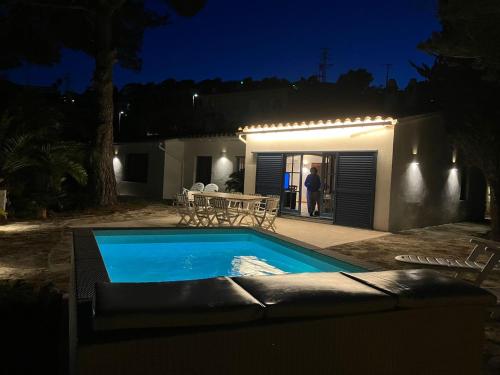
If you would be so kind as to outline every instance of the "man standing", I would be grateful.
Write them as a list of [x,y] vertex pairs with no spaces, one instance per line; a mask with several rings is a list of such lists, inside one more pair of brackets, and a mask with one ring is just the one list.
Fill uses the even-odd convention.
[[[317,173],[317,169],[313,166],[310,170],[310,173],[307,177],[304,184],[307,189],[307,197],[308,211],[310,216],[320,216],[320,190],[321,182],[320,178]],[[314,212],[317,204],[318,210]]]

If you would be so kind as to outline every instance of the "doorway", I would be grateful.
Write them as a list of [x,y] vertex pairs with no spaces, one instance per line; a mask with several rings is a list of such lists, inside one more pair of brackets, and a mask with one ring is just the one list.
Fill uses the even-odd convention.
[[196,163],[196,169],[195,182],[201,182],[206,185],[211,182],[212,164],[212,156],[197,156]]
[[[315,220],[325,220],[336,224],[355,227],[373,228],[376,177],[377,153],[373,151],[336,152],[283,153],[257,153],[256,184],[256,192],[260,194],[281,196],[281,203],[280,212],[285,215],[290,215],[309,218]],[[310,217],[307,206],[307,190],[304,184],[312,166],[316,168],[321,181],[319,199],[319,210],[316,205],[317,216]]]
[[314,212],[316,218],[333,219],[333,189],[334,163],[334,155],[329,153],[320,153],[314,154],[287,154],[284,158],[284,170],[282,200],[282,213],[291,214],[297,216],[310,216],[308,206],[308,198],[307,189],[305,185],[306,179],[310,172],[311,168],[316,168],[318,174],[321,182],[319,198],[319,203],[315,205]]

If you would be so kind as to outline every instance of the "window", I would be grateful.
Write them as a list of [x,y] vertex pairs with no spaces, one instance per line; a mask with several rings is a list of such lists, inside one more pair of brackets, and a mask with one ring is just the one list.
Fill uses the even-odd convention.
[[147,183],[148,169],[148,154],[144,153],[134,153],[126,155],[125,166],[124,180],[127,181],[132,182]]
[[467,199],[468,177],[468,171],[466,167],[462,167],[460,170],[460,200],[465,200]]
[[245,156],[236,156],[236,163],[237,171],[240,172],[245,169]]

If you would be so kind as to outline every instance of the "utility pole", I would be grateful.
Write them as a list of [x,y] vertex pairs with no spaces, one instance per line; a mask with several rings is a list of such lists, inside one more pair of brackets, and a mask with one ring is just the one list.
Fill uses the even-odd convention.
[[386,77],[385,82],[386,80],[385,88],[389,87],[388,86],[390,70],[392,66],[393,65],[388,63],[383,65],[386,67]]
[[327,72],[330,67],[334,65],[330,63],[329,62],[329,48],[322,48],[321,51],[321,55],[320,59],[319,68],[318,80],[323,83],[327,82]]

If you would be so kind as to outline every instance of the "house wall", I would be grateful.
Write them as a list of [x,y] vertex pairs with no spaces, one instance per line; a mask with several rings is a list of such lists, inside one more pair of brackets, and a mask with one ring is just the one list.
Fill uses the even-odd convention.
[[196,160],[198,156],[212,156],[212,167],[211,182],[217,184],[222,192],[225,190],[225,183],[228,179],[230,174],[237,170],[236,157],[245,155],[245,145],[235,137],[219,136],[220,137],[194,138],[187,138],[183,140],[185,149],[183,179],[184,187],[189,188],[195,182],[196,170]]
[[[176,194],[180,192],[183,187],[190,188],[195,181],[197,156],[212,156],[212,167],[211,182],[216,183],[221,191],[225,191],[225,183],[228,179],[230,174],[237,169],[236,158],[245,155],[245,145],[234,136],[219,136],[215,137],[173,139],[162,141],[115,144],[115,150],[114,167],[118,193],[122,195],[138,196],[159,199],[174,199]],[[126,155],[132,153],[148,153],[148,174],[147,183],[124,181],[124,171],[126,160]],[[164,150],[160,150],[160,144]]]
[[387,231],[389,227],[390,193],[392,169],[394,126],[382,127],[371,127],[365,127],[313,130],[286,132],[250,134],[246,135],[245,193],[255,193],[256,161],[256,153],[273,152],[283,153],[288,152],[365,151],[377,151],[377,168],[374,215],[374,229]]
[[[151,142],[129,143],[114,144],[115,152],[115,156],[113,160],[113,164],[117,185],[118,195],[124,195],[161,199],[163,195],[163,175],[165,159],[163,151],[159,150],[159,141]],[[133,153],[144,153],[148,154],[148,166],[147,183],[142,183],[125,181],[125,171],[126,155]]]
[[184,184],[184,159],[185,141],[178,139],[164,140],[165,158],[165,172],[163,176],[163,199],[172,199],[181,191]]
[[446,139],[444,124],[440,116],[436,114],[401,118],[395,128],[394,142],[390,220],[390,231],[435,225],[463,220],[466,218],[467,201],[460,199],[460,175],[464,171],[459,167],[460,159],[455,166],[452,162],[453,151]]

